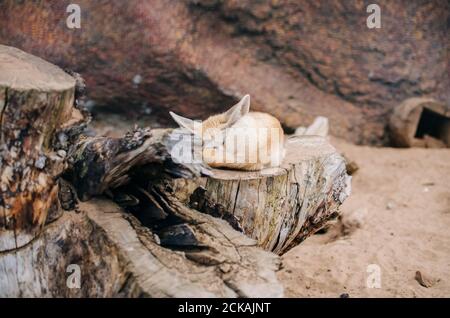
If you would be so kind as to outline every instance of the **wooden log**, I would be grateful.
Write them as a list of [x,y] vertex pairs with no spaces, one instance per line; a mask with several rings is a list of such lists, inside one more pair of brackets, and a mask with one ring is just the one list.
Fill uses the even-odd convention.
[[[0,273],[8,273],[0,281],[0,296],[132,297],[282,297],[283,289],[276,277],[280,262],[277,256],[258,248],[257,242],[232,229],[227,222],[186,207],[173,194],[167,181],[170,176],[197,177],[208,170],[201,164],[176,164],[170,160],[171,130],[150,131],[144,128],[119,139],[101,137],[83,138],[71,149],[71,168],[63,175],[73,182],[74,188],[65,182],[61,182],[61,204],[71,210],[44,229],[40,236],[28,245],[18,250],[8,251],[0,254]],[[140,189],[147,195],[138,202],[141,209],[146,209],[153,201],[162,216],[151,224],[146,224],[107,199],[90,199],[95,195],[122,187],[138,186],[143,178],[151,182],[149,192]],[[69,288],[66,282],[69,275],[66,271],[70,265],[78,265],[82,273],[80,289]],[[92,200],[76,204],[76,194],[84,200]]]
[[172,150],[176,147],[183,147],[182,143],[189,144],[190,138],[185,139],[183,133],[169,129],[156,129],[152,130],[146,129],[136,129],[122,138],[98,137],[91,137],[81,138],[74,146],[70,154],[72,165],[66,172],[65,176],[76,188],[79,198],[84,202],[93,196],[102,194],[108,189],[115,188],[128,183],[133,176],[148,182],[170,177],[192,178],[197,176],[210,174],[210,169],[201,162],[184,162],[180,159],[174,161],[176,153]]
[[[3,217],[0,229],[0,294],[26,296],[200,296],[282,296],[282,289],[275,277],[279,259],[273,254],[261,250],[257,245],[280,254],[299,243],[337,213],[338,207],[350,193],[350,178],[346,175],[344,159],[322,137],[293,137],[288,140],[286,160],[281,167],[254,172],[245,172],[208,169],[201,161],[185,161],[180,149],[189,149],[192,140],[178,130],[136,129],[122,138],[86,137],[79,134],[84,117],[74,105],[75,80],[50,64],[12,48],[0,47],[1,86],[3,93],[1,103],[2,171],[0,206]],[[70,289],[63,278],[70,263],[84,267],[86,284],[78,292]],[[105,193],[124,206],[121,210],[111,200],[97,199],[77,204],[77,198],[86,201]],[[50,217],[52,223],[45,223],[51,210],[60,211],[59,204],[70,212]]]
[[[173,162],[171,131],[138,129],[122,138],[86,137],[79,134],[85,120],[82,112],[75,107],[76,80],[56,67],[14,48],[0,46],[1,136],[0,249],[0,296],[100,296],[203,297],[281,297],[284,291],[274,274],[280,265],[278,257],[257,247],[256,242],[233,230],[226,222],[187,208],[161,186],[166,177],[197,177],[209,171],[202,163],[186,164]],[[150,173],[143,177],[154,186],[151,194],[143,190],[159,209],[163,217],[154,229],[148,228],[109,200],[94,200],[77,205],[77,194],[84,200],[124,185],[139,185],[132,180],[144,165]],[[81,269],[80,286],[72,286],[68,283],[71,267]],[[62,214],[59,205],[70,211]],[[141,205],[147,206],[149,202],[142,200]],[[64,181],[63,175],[73,183]]]
[[64,152],[53,147],[53,142],[57,132],[68,128],[83,119],[80,113],[73,106],[76,80],[55,66],[17,49],[0,45],[0,251],[18,248],[30,242],[40,231],[51,211],[56,209],[58,188],[56,177],[63,171],[65,165]]
[[179,180],[175,182],[175,192],[181,200],[207,213],[217,213],[217,209],[232,222],[237,222],[236,228],[242,228],[247,235],[257,240],[260,246],[267,250],[280,254],[284,253],[301,242],[319,229],[328,221],[338,215],[338,208],[351,192],[351,177],[347,175],[345,161],[341,155],[328,142],[326,138],[317,136],[295,136],[288,139],[287,146],[287,155],[281,167],[254,172],[235,171],[212,169],[210,177],[193,181]]
[[[169,197],[166,208],[168,212],[173,211],[180,222],[192,233],[195,243],[188,246],[162,246],[158,237],[131,215],[109,200],[100,198],[79,204],[77,212],[66,212],[63,216],[47,227],[40,237],[18,251],[0,254],[0,297],[219,297],[282,297],[283,289],[275,275],[280,263],[278,257],[257,247],[256,242],[233,230],[222,220],[198,213],[185,207]],[[68,272],[69,266],[78,267],[80,284],[73,286],[67,284],[72,273]],[[167,224],[167,232],[174,225]]]
[[[150,137],[139,148],[117,155],[115,144],[127,144],[124,140],[105,138],[93,138],[77,152],[71,180],[79,192],[79,196],[83,199],[102,193],[107,189],[131,183],[137,184],[146,190],[161,182],[170,180],[170,186],[174,188],[173,195],[183,203],[201,212],[224,218],[236,229],[257,240],[260,246],[267,250],[282,254],[298,244],[322,227],[327,221],[337,216],[339,207],[351,192],[351,177],[347,175],[345,160],[328,142],[326,138],[317,136],[292,136],[287,140],[287,154],[282,166],[255,172],[209,169],[200,163],[186,163],[176,166],[169,159],[173,152],[173,144],[183,139],[178,130],[170,130],[153,130]],[[185,170],[191,172],[175,179],[168,178],[167,174],[171,174]],[[202,173],[210,176],[201,178],[191,178]],[[97,162],[93,163],[86,158],[97,158]],[[160,165],[155,174],[155,167],[155,163]]]

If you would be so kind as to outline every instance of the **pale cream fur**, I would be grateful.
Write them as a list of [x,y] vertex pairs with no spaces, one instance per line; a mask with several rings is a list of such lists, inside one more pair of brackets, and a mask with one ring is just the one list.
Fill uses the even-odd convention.
[[182,117],[171,112],[172,117],[180,126],[189,130],[193,133],[201,134],[203,142],[203,159],[210,167],[254,171],[269,167],[276,167],[280,165],[285,153],[284,148],[284,135],[280,122],[276,118],[269,114],[260,112],[249,112],[250,102],[250,96],[246,95],[239,103],[235,105],[226,112],[221,114],[212,116],[201,123],[201,130],[194,130],[194,121]]

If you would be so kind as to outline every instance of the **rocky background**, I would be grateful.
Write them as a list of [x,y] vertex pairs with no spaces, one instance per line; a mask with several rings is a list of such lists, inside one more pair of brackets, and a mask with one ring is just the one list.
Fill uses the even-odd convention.
[[376,1],[381,8],[381,29],[368,29],[366,6],[374,1],[344,0],[337,1],[257,0],[248,1],[228,0],[114,0],[76,0],[81,9],[81,29],[68,29],[66,8],[72,1],[34,1],[2,0],[0,4],[0,43],[17,47],[61,66],[81,73],[88,85],[88,106],[97,110],[106,110],[137,118],[149,117],[164,125],[173,125],[168,116],[169,110],[191,117],[201,119],[226,108],[247,92],[252,95],[252,109],[269,112],[280,118],[287,130],[310,123],[315,116],[322,115],[330,119],[331,133],[353,142],[367,144],[382,144],[387,142],[386,126],[391,109],[405,99],[414,96],[429,96],[450,105],[450,69],[449,64],[450,30],[450,3],[446,0],[423,1],[419,0]]

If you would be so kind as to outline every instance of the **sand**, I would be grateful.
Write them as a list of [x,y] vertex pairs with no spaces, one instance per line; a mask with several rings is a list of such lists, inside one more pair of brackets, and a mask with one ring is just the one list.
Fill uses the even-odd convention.
[[[343,294],[353,297],[450,297],[450,149],[408,149],[376,148],[352,145],[332,138],[332,143],[361,166],[352,179],[353,193],[342,206],[342,219],[331,226],[325,234],[316,234],[283,256],[283,268],[279,273],[279,278],[284,284],[286,297],[339,297]],[[415,278],[417,270],[431,282],[431,287],[422,287]]]

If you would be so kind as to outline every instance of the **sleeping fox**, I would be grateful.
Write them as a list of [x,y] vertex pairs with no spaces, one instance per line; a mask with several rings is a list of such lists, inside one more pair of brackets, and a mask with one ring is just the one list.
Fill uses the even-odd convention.
[[274,117],[266,113],[256,112],[249,112],[250,106],[250,96],[246,95],[239,102],[224,113],[212,116],[200,123],[178,115],[170,111],[170,113],[174,120],[179,124],[181,128],[187,129],[190,133],[198,135],[202,141],[202,149],[203,161],[213,168],[223,168],[240,170],[255,171],[270,167],[276,167],[280,165],[285,153],[284,146],[284,135],[280,122]]

